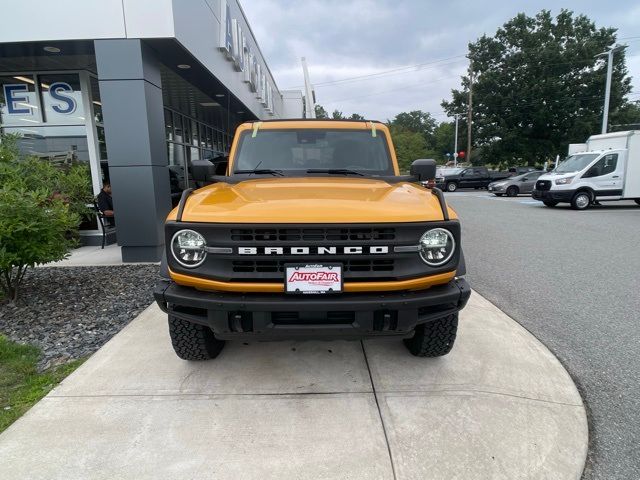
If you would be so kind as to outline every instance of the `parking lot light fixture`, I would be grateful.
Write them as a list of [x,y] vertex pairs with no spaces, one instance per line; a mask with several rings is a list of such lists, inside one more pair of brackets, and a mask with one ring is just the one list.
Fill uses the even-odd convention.
[[613,62],[613,57],[614,53],[624,50],[628,46],[617,44],[612,46],[605,52],[595,55],[596,58],[607,56],[607,71],[605,93],[603,113],[601,134],[606,134],[608,129],[608,119],[610,99]]

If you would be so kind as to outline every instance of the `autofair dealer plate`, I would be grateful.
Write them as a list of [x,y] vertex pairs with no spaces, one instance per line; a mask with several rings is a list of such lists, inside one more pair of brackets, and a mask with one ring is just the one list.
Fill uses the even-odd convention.
[[287,264],[285,267],[285,289],[286,293],[302,294],[319,294],[338,293],[342,291],[343,282],[342,267],[340,264]]

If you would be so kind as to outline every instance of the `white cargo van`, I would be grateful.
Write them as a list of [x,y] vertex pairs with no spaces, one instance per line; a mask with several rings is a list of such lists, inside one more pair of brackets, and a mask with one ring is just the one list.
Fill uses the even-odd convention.
[[541,200],[547,207],[553,207],[562,202],[570,203],[574,209],[582,210],[587,208],[596,201],[633,200],[640,206],[640,131],[626,131],[590,136],[582,150],[572,154],[552,171],[539,177],[532,195],[534,199]]

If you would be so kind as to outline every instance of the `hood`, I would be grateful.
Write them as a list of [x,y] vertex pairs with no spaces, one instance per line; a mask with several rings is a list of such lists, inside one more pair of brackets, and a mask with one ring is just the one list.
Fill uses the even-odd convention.
[[574,176],[580,172],[568,172],[570,173],[561,172],[563,173],[552,171],[539,176],[537,180],[542,180],[557,179],[563,177]]
[[[434,221],[443,219],[438,200],[430,191],[420,186],[406,182],[392,184],[382,180],[363,178],[308,177],[304,178],[265,178],[247,180],[234,184],[219,183],[197,190],[188,198],[181,220],[191,222],[240,223],[369,223]],[[174,209],[167,219],[174,220],[178,209]],[[456,218],[455,212],[449,208],[450,218]]]

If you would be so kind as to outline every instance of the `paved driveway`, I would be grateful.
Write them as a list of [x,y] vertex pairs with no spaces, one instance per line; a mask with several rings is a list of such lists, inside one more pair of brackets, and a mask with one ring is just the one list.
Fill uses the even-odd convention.
[[458,342],[449,356],[439,359],[420,359],[410,356],[398,339],[357,342],[327,342],[229,343],[217,361],[194,363],[179,361],[170,348],[165,317],[155,305],[150,307],[42,401],[0,436],[0,479],[279,479],[498,479],[533,478],[578,479],[582,470],[587,444],[586,415],[576,388],[557,360],[525,330],[476,293],[462,316]]

